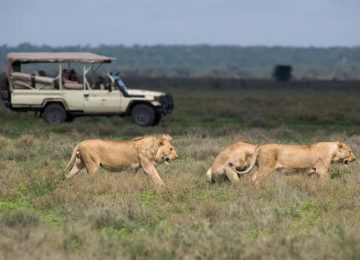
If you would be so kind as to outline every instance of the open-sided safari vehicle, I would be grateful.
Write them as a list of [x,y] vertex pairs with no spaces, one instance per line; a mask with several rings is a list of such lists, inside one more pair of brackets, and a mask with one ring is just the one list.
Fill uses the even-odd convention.
[[[110,115],[131,116],[134,123],[143,126],[157,125],[162,116],[171,113],[173,106],[172,95],[160,92],[130,89],[127,88],[118,75],[102,72],[100,68],[102,64],[109,63],[116,59],[90,53],[8,53],[7,58],[7,73],[0,79],[1,97],[6,107],[15,111],[32,111],[39,112],[46,122],[53,123],[63,122],[71,119],[76,116],[91,115]],[[30,64],[34,65],[35,69],[21,70]],[[76,74],[75,65],[82,70],[80,75]],[[68,78],[68,72],[72,72],[72,78]]]

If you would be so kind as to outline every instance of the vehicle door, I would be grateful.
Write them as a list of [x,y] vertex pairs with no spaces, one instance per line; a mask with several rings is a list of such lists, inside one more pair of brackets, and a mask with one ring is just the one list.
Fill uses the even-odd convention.
[[63,94],[64,99],[68,106],[71,111],[83,111],[84,107],[85,93],[85,91],[82,84],[64,84],[64,88],[62,92]]
[[118,89],[113,89],[110,91],[107,89],[88,89],[84,94],[84,112],[89,113],[121,113],[121,101],[122,95]]

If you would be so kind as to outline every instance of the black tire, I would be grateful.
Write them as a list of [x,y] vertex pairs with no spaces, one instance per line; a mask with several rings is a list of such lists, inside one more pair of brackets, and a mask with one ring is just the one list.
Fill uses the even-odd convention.
[[134,107],[131,112],[132,121],[136,124],[140,126],[151,126],[153,123],[155,119],[155,112],[153,108],[149,105],[143,104],[139,104],[135,106]]
[[5,73],[1,73],[0,78],[0,89],[1,99],[4,101],[9,101],[10,97],[9,86],[8,80]]
[[156,112],[154,121],[152,125],[154,126],[158,125],[161,120],[162,116],[160,113],[157,113]]
[[48,123],[52,124],[57,123],[61,123],[66,121],[67,117],[67,113],[61,104],[49,104],[44,110],[42,115],[43,115],[44,120]]
[[1,73],[0,76],[0,90],[8,90],[8,83],[7,78],[5,73]]

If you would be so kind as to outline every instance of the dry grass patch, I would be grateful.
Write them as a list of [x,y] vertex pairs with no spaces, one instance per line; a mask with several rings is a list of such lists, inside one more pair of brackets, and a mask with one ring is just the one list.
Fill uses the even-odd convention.
[[0,149],[4,149],[2,148],[6,147],[7,143],[7,138],[3,136],[0,136]]
[[17,139],[17,143],[16,143],[19,148],[23,148],[34,147],[36,143],[35,136],[33,135],[23,135]]

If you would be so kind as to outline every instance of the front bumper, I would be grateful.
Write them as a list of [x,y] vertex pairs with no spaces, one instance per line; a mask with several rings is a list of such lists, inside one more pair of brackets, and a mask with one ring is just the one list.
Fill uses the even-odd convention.
[[173,98],[172,94],[165,94],[167,95],[160,96],[159,101],[160,105],[161,103],[160,107],[157,108],[158,112],[165,115],[171,113],[174,107]]

